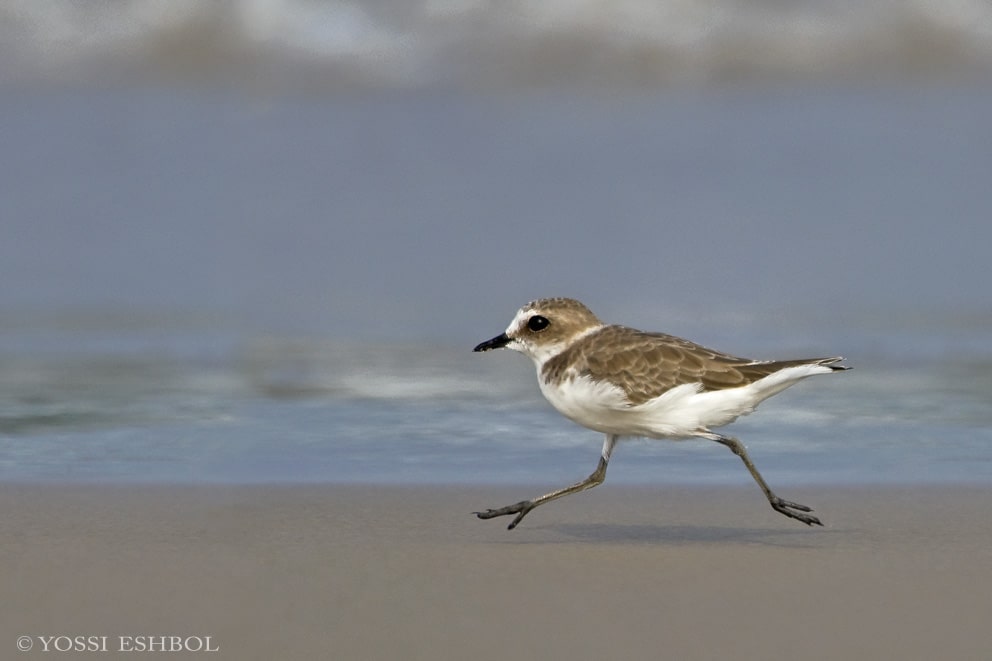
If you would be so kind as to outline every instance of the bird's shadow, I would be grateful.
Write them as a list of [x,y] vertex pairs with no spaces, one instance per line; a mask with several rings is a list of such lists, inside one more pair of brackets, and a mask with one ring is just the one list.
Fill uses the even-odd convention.
[[535,530],[551,533],[558,539],[548,539],[544,534],[541,539],[513,539],[518,543],[572,543],[577,542],[597,543],[670,545],[743,544],[787,548],[817,548],[823,545],[825,535],[837,534],[836,530],[817,528],[812,530],[803,528],[794,529],[714,526],[697,525],[616,524],[608,523],[588,523],[584,524],[554,524],[535,526]]

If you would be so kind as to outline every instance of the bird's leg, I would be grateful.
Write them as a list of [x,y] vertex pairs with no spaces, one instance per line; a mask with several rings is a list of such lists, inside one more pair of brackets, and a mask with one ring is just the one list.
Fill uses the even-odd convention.
[[754,479],[761,488],[773,509],[786,516],[810,525],[823,525],[817,517],[807,514],[813,509],[800,504],[784,500],[773,493],[756,468],[747,453],[745,446],[737,438],[716,434],[705,436],[726,446],[743,461]]
[[565,496],[597,486],[604,481],[609,459],[618,438],[614,435],[607,435],[596,470],[585,479],[575,484],[546,494],[531,500],[521,501],[515,504],[496,509],[489,509],[485,511],[474,513],[481,519],[486,519],[513,514],[517,515],[508,526],[508,530],[513,530],[529,512],[538,506]]

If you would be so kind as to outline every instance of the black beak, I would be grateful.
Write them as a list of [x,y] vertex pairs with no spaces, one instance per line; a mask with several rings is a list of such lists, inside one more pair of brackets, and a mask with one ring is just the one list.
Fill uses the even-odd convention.
[[473,351],[477,352],[481,352],[503,348],[512,340],[504,333],[500,334],[500,335],[481,343],[475,347]]

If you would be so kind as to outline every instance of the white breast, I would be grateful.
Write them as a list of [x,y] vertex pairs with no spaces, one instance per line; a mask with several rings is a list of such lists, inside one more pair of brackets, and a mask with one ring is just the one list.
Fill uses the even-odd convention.
[[630,407],[624,392],[619,387],[607,382],[595,381],[587,376],[572,376],[557,383],[546,383],[539,375],[539,381],[542,392],[546,398],[561,414],[579,424],[602,433],[630,435],[629,431],[621,431],[620,428],[625,426]]

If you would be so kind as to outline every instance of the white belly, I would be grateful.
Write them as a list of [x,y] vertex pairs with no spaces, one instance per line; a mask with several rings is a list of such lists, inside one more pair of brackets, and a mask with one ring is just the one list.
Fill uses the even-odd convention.
[[685,438],[705,434],[707,430],[725,425],[750,412],[762,401],[786,388],[801,379],[813,374],[830,372],[830,368],[817,365],[804,365],[781,370],[746,386],[712,391],[701,391],[701,383],[680,385],[645,403],[632,406],[620,388],[607,382],[597,382],[585,375],[563,380],[561,384],[546,384],[538,378],[542,392],[551,404],[564,416],[585,427],[608,434],[657,438]]

